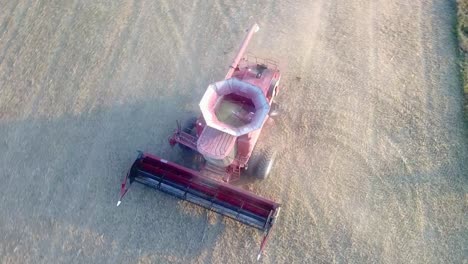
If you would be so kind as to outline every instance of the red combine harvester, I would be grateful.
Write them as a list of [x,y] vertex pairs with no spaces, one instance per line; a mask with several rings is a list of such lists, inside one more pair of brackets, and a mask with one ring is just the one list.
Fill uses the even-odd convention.
[[280,73],[275,62],[268,60],[254,61],[244,58],[244,53],[253,34],[259,30],[258,24],[254,24],[245,38],[224,80],[209,85],[200,102],[201,116],[189,122],[183,128],[178,124],[176,131],[169,139],[171,146],[178,144],[184,149],[196,153],[203,158],[199,160],[199,170],[190,169],[147,153],[139,154],[122,184],[118,206],[132,182],[138,182],[219,213],[261,230],[264,232],[257,259],[260,257],[272,228],[280,212],[280,204],[235,186],[231,184],[240,179],[241,174],[246,173],[261,179],[266,178],[270,172],[275,158],[275,152],[265,148],[261,148],[257,142],[264,125],[275,112],[273,101],[278,92],[278,84],[280,80]]

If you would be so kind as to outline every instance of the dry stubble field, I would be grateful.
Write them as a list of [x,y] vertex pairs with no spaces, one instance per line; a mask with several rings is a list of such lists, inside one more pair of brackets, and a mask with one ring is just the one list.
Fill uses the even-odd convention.
[[222,78],[247,28],[256,20],[261,28],[249,49],[261,56],[279,59],[283,72],[281,102],[284,113],[277,123],[281,157],[270,180],[246,187],[283,203],[282,215],[261,263],[466,263],[468,237],[466,225],[468,158],[467,126],[463,122],[462,102],[455,33],[455,1],[322,0],[272,1],[215,0],[175,1],[78,1],[0,0],[0,263],[253,263],[261,234],[242,225],[140,186],[134,187],[119,208],[115,207],[120,182],[139,149],[172,158],[178,154],[165,143],[177,119],[183,120],[194,112],[207,84]]

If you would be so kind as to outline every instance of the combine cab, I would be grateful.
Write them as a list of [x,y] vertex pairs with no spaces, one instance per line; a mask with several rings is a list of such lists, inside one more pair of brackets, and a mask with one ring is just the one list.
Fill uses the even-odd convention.
[[246,172],[260,179],[267,178],[274,163],[275,153],[272,149],[260,148],[257,141],[265,123],[273,113],[273,99],[277,95],[280,73],[275,63],[265,60],[259,63],[258,59],[252,62],[242,56],[253,34],[259,30],[256,23],[249,31],[224,80],[209,85],[200,102],[201,115],[185,124],[183,128],[179,125],[169,140],[170,146],[179,145],[185,150],[197,153],[203,157],[198,165],[199,170],[190,169],[147,153],[139,153],[121,187],[119,204],[133,182],[138,182],[221,214],[261,230],[264,234],[258,255],[259,259],[271,230],[280,212],[280,204],[232,185],[236,181]]

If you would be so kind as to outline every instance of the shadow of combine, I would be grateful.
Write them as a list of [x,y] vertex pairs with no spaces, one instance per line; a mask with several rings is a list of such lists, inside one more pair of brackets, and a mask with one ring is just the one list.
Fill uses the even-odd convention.
[[13,250],[8,253],[11,258],[19,261],[38,260],[45,262],[132,262],[147,254],[151,262],[169,261],[175,263],[183,263],[198,257],[209,258],[210,251],[215,245],[217,238],[224,230],[224,224],[219,216],[215,221],[207,221],[207,211],[160,192],[135,184],[119,207],[115,207],[121,182],[137,154],[137,150],[147,151],[174,161],[180,161],[180,149],[172,150],[167,141],[176,124],[174,118],[182,120],[190,115],[191,109],[176,108],[173,102],[185,99],[165,97],[160,99],[99,109],[77,115],[65,114],[55,118],[40,118],[17,121],[0,121],[0,151],[3,155],[0,160],[3,169],[1,175],[5,186],[0,193],[2,200],[0,209],[5,212],[0,218],[0,232],[5,235],[4,240],[5,245],[22,244],[22,253]]

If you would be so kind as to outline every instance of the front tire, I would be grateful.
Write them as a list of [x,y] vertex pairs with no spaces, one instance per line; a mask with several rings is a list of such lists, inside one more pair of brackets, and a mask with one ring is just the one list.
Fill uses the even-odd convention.
[[263,180],[267,178],[270,174],[274,164],[276,156],[276,152],[275,152],[271,150],[267,150],[262,154],[258,164],[257,165],[256,177],[259,179]]
[[280,115],[280,108],[278,103],[274,102],[273,101],[270,107],[270,109],[269,116],[272,117],[278,117],[276,116]]
[[247,172],[249,175],[261,180],[267,179],[271,173],[273,167],[275,162],[276,156],[276,152],[272,149],[269,148],[253,153],[248,163],[248,167]]
[[[182,131],[193,136],[196,136],[196,125],[197,119],[196,117],[192,117],[187,120],[184,123],[182,127]],[[179,147],[185,152],[192,152],[194,151],[190,148],[181,144],[178,144]]]
[[274,98],[278,93],[278,87],[280,82],[280,78],[278,79],[272,79],[270,85],[269,89],[267,93],[267,97],[271,99],[269,100],[273,100]]

